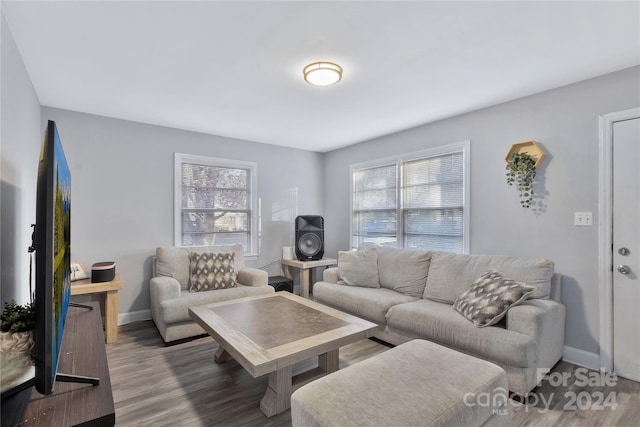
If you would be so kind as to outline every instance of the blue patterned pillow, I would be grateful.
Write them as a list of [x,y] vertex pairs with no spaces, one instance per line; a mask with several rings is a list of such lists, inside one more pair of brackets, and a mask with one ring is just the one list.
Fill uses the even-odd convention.
[[488,271],[474,281],[470,288],[457,298],[454,303],[454,308],[466,318],[471,321],[478,327],[484,327],[495,324],[506,315],[508,309],[524,301],[536,291],[536,287],[512,280],[497,271]]

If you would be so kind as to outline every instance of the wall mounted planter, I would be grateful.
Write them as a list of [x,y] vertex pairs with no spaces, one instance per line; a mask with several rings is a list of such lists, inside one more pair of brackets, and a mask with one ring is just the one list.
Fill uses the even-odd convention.
[[532,140],[513,144],[505,157],[505,161],[509,164],[509,158],[514,154],[521,153],[525,153],[530,155],[535,160],[535,164],[536,170],[540,165],[545,156],[544,152],[536,142]]
[[544,158],[544,153],[535,141],[517,143],[512,145],[505,159],[507,164],[506,169],[507,184],[510,186],[516,185],[521,199],[520,203],[523,208],[530,208],[533,197],[533,181],[536,175],[536,171]]

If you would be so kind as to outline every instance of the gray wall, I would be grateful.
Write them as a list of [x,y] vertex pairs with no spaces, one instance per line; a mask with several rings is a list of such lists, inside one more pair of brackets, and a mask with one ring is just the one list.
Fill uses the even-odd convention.
[[[126,285],[120,296],[120,313],[135,313],[123,321],[132,320],[148,311],[148,284],[154,247],[173,244],[173,152],[180,152],[258,162],[262,223],[261,256],[251,266],[260,267],[274,263],[268,267],[269,274],[280,274],[278,262],[282,246],[292,244],[293,218],[299,214],[322,214],[326,221],[326,256],[335,257],[338,251],[349,248],[349,164],[471,139],[471,252],[553,258],[557,271],[563,275],[563,299],[568,309],[566,345],[592,353],[598,353],[598,227],[574,227],[574,211],[592,211],[597,225],[598,195],[598,115],[640,106],[640,66],[381,138],[325,154],[315,153],[89,115],[40,106],[3,15],[2,20],[2,58],[1,225],[1,262],[2,300],[16,298],[22,302],[28,298],[28,253],[31,233],[29,227],[35,218],[35,186],[38,156],[45,120],[56,119],[72,173],[73,214],[72,257],[88,265],[100,260],[115,260]],[[512,143],[535,139],[548,153],[536,179],[537,198],[531,210],[520,209],[517,192],[505,184],[504,156]]]
[[[262,219],[261,251],[258,260],[246,262],[248,266],[261,267],[280,260],[283,246],[292,244],[295,214],[322,213],[322,155],[317,153],[173,129],[52,108],[42,107],[42,121],[55,120],[57,125],[72,175],[72,259],[80,261],[87,267],[97,261],[115,261],[124,284],[119,300],[119,313],[140,312],[138,318],[149,308],[148,280],[151,274],[151,259],[157,246],[174,246],[174,152],[258,162],[258,188]],[[272,276],[281,274],[279,262],[266,269]]]
[[0,23],[1,31],[1,84],[1,97],[0,182],[0,269],[1,297],[2,301],[16,300],[21,304],[29,301],[29,255],[27,250],[31,243],[31,233],[30,224],[35,222],[36,187],[38,159],[44,129],[41,125],[40,112],[40,104],[12,35],[3,12]]
[[[470,252],[477,254],[505,254],[527,257],[545,257],[555,261],[556,271],[563,275],[563,300],[567,307],[566,345],[592,353],[599,352],[598,243],[598,117],[602,114],[640,106],[640,66],[622,71],[391,135],[328,153],[324,163],[326,238],[328,256],[337,256],[337,251],[349,248],[349,164],[466,140],[471,140],[471,161]],[[516,189],[506,186],[504,158],[511,144],[535,139],[548,154],[537,175],[534,190],[537,194],[534,206],[529,210],[521,209]],[[573,225],[575,211],[591,211],[594,215],[594,227],[577,227]]]

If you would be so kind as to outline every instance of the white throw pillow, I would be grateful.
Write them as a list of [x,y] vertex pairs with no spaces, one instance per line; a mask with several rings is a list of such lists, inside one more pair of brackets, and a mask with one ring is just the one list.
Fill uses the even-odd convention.
[[377,252],[371,248],[367,248],[357,251],[340,251],[338,257],[338,273],[339,279],[338,284],[342,285],[373,288],[380,288],[377,264]]

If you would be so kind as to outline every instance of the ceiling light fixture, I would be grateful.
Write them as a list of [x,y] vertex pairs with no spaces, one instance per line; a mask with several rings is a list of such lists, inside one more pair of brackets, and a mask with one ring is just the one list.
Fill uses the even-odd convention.
[[342,77],[342,68],[337,64],[329,62],[315,62],[303,68],[304,79],[310,84],[318,86],[326,86],[334,84],[340,81]]

